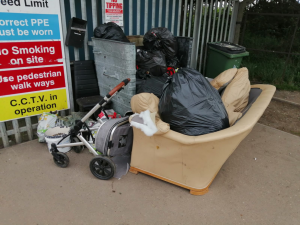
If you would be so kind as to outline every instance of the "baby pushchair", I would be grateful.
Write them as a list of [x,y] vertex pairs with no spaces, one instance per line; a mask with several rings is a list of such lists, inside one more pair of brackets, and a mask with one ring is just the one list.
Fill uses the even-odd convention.
[[[58,143],[59,144],[52,143],[50,151],[53,156],[53,160],[57,166],[64,168],[69,165],[69,158],[65,153],[59,152],[58,148],[72,147],[78,154],[84,145],[95,157],[90,161],[90,170],[95,177],[102,180],[107,180],[113,177],[116,171],[115,163],[123,160],[127,161],[129,165],[133,139],[133,132],[128,120],[130,116],[126,116],[122,118],[108,120],[100,125],[100,127],[94,128],[89,128],[85,121],[93,115],[97,111],[101,111],[106,104],[131,81],[129,79],[125,79],[105,96],[104,98],[79,121],[76,124],[70,131],[69,134],[62,138]],[[60,144],[66,137],[70,137],[72,143],[64,144]],[[98,130],[95,138],[91,133],[96,129]],[[91,138],[93,145],[88,142]]]

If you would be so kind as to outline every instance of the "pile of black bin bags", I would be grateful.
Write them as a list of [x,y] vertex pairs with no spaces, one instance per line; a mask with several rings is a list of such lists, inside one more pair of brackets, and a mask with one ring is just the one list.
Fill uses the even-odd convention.
[[[137,80],[140,78],[146,79],[137,84],[137,93],[147,92],[155,94],[160,99],[159,104],[159,113],[162,120],[170,125],[171,130],[187,135],[192,136],[202,135],[218,131],[229,127],[229,122],[227,112],[220,96],[218,92],[201,73],[193,69],[187,68],[180,68],[174,75],[167,73],[169,68],[179,68],[177,56],[177,43],[175,38],[171,32],[165,28],[153,28],[144,35],[143,45],[145,49],[137,53],[137,65],[140,70],[143,69],[147,71],[146,78],[138,75]],[[158,54],[159,51],[164,54]],[[163,73],[166,67],[167,71]]]
[[[203,75],[194,69],[186,68],[180,68],[175,74],[171,74],[168,70],[178,68],[177,49],[177,43],[175,38],[171,32],[166,28],[152,28],[144,35],[143,48],[138,48],[136,57],[137,73],[137,93],[153,93],[160,99],[159,104],[159,113],[162,120],[170,125],[171,130],[190,136],[196,136],[215,132],[229,127],[229,123],[228,116],[220,95],[217,90],[213,87]],[[94,36],[96,37],[125,42],[129,41],[123,31],[117,24],[110,22],[99,26],[94,31]]]
[[178,45],[176,39],[173,35],[167,28],[160,27],[158,28],[153,28],[150,30],[144,35],[143,44],[146,51],[160,51],[165,55],[166,61],[166,65],[169,66],[175,67],[177,66],[176,62],[178,61],[176,57],[178,49]]
[[137,94],[145,92],[148,93],[152,93],[160,98],[162,91],[163,86],[166,81],[170,75],[170,71],[174,70],[179,66],[177,57],[178,45],[176,39],[173,35],[167,28],[160,27],[158,28],[154,28],[148,31],[144,36],[143,41],[144,49],[140,50],[139,48],[137,51],[136,61],[137,69]]

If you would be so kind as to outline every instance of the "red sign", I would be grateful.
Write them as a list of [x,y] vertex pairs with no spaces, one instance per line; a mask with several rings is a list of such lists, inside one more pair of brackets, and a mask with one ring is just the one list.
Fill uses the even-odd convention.
[[0,69],[37,66],[57,64],[63,64],[62,54],[61,43],[60,41],[41,41],[37,42],[0,42]]
[[65,81],[64,66],[57,66],[53,67],[33,68],[21,70],[0,71],[0,96],[4,96],[9,95],[23,93],[60,88],[66,87]]
[[110,13],[121,12],[123,13],[123,2],[118,2],[117,0],[113,0],[110,2],[106,2],[106,13]]
[[123,14],[123,10],[121,9],[106,9],[106,13],[112,13],[115,14],[113,13],[119,14]]
[[113,22],[117,24],[122,27],[123,25],[123,0],[105,0],[105,22]]

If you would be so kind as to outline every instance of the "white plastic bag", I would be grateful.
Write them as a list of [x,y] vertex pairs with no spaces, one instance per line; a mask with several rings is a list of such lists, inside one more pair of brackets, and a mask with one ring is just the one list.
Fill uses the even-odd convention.
[[135,122],[131,120],[130,122],[131,126],[135,127],[135,128],[139,129],[144,132],[146,136],[153,136],[158,130],[155,124],[155,113],[151,113],[149,112],[151,111],[147,110],[145,111],[144,111],[139,114],[136,113],[135,115],[141,117],[143,121],[143,123],[141,123]]
[[50,128],[52,128],[56,126],[57,116],[57,114],[47,113],[49,112],[45,112],[40,116],[37,129],[37,134],[39,142],[45,142],[45,132]]

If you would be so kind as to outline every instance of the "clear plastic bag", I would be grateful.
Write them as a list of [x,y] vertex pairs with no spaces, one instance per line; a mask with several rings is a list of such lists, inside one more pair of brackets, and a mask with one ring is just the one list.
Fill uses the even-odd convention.
[[44,112],[39,118],[37,130],[37,134],[39,142],[45,142],[45,132],[50,128],[52,128],[56,126],[57,120],[58,119],[56,111],[55,113],[48,112]]

